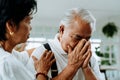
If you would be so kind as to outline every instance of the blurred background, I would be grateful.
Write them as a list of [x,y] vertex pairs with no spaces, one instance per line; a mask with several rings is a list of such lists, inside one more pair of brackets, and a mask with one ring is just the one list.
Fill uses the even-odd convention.
[[34,17],[32,21],[32,29],[30,37],[28,40],[29,41],[25,44],[19,45],[17,47],[20,51],[20,47],[23,46],[22,50],[25,49],[29,49],[33,47],[37,47],[42,44],[46,42],[46,41],[54,38],[54,36],[57,32],[59,27],[59,23],[62,18],[64,14],[68,9],[78,7],[87,9],[91,11],[95,17],[97,21],[96,26],[96,30],[91,38],[92,47],[93,55],[95,56],[99,63],[101,72],[103,72],[103,80],[120,80],[120,73],[119,69],[120,65],[120,27],[120,0],[37,0],[38,4],[38,10]]

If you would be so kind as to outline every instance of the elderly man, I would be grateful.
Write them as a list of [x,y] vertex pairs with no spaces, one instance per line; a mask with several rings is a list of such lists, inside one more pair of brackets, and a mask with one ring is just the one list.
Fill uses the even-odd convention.
[[[101,74],[99,70],[99,67],[97,62],[93,56],[91,57],[90,43],[89,40],[93,31],[94,31],[95,27],[95,19],[89,11],[84,9],[74,8],[72,9],[71,9],[67,12],[62,20],[61,20],[59,28],[59,33],[56,34],[55,39],[48,42],[52,51],[54,54],[56,61],[56,62],[58,73],[59,74],[51,79],[56,80],[64,80],[66,79],[62,77],[68,76],[66,77],[72,77],[70,78],[66,78],[67,80],[71,80],[73,77],[73,80],[101,80]],[[42,45],[34,50],[32,54],[33,55],[37,57],[39,59],[41,55],[45,49],[46,48]],[[32,59],[32,57],[28,63],[27,67],[34,73],[34,68]],[[72,71],[70,71],[69,66],[67,70],[68,63],[69,65],[70,63],[72,67],[74,64],[74,70]],[[48,76],[52,76],[51,75],[49,70]],[[72,59],[74,59],[73,62],[74,63],[72,66]],[[78,66],[75,66],[76,65]]]

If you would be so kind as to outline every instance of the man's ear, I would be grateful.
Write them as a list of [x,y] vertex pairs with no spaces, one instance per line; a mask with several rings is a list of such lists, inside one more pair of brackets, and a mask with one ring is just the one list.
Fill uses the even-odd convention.
[[60,25],[59,32],[61,34],[63,34],[64,30],[65,26],[64,28],[64,25]]

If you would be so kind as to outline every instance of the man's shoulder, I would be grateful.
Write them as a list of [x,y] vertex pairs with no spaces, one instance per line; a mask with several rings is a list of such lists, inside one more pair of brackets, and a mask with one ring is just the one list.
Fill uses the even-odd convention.
[[45,47],[42,45],[40,46],[35,48],[33,52],[32,51],[32,55],[36,57],[40,57],[43,53],[45,51]]
[[44,44],[40,45],[40,46],[35,48],[33,52],[33,53],[38,52],[43,52],[45,49],[46,48],[42,45]]

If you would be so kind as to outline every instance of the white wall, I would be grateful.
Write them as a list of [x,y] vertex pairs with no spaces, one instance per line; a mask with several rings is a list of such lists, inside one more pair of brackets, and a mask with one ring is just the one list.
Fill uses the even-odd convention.
[[[95,34],[93,34],[93,38],[104,38],[104,36],[102,32],[101,31],[102,27],[108,22],[111,21],[115,22],[115,23],[119,28],[120,22],[119,24],[120,16],[120,10],[119,6],[120,8],[119,2],[120,4],[120,0],[37,0],[38,4],[38,10],[36,14],[34,15],[33,24],[32,22],[33,30],[31,35],[32,37],[37,36],[39,36],[44,34],[45,33],[46,33],[45,37],[46,36],[48,32],[48,36],[50,33],[53,38],[53,36],[56,32],[57,29],[58,31],[58,26],[61,19],[66,11],[71,8],[78,7],[88,9],[91,11],[97,20],[96,28],[97,27]],[[45,27],[47,28],[44,29],[44,27]],[[50,26],[52,28],[49,28]],[[45,29],[47,29],[48,27],[48,30]],[[50,29],[52,30],[49,30]]]

